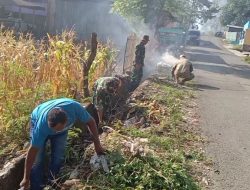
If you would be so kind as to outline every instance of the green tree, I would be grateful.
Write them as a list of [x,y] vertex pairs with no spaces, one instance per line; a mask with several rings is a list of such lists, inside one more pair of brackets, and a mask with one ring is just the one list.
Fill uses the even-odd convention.
[[222,12],[221,19],[221,23],[224,25],[232,24],[242,26],[250,19],[250,8],[249,10],[250,4],[250,0],[229,0],[225,6],[223,7]]
[[208,0],[153,0],[155,1],[149,0],[115,0],[113,5],[113,9],[121,15],[129,19],[129,20],[133,20],[137,19],[142,20],[147,23],[156,28],[160,27],[162,25],[167,21],[171,22],[172,21],[176,21],[187,26],[191,24],[196,23],[199,19],[199,21],[204,22],[214,17],[214,13],[218,13],[218,9],[213,5],[213,3]]

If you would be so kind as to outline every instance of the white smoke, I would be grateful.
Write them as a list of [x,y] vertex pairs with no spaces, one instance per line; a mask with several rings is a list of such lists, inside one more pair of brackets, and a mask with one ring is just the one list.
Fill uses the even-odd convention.
[[[206,34],[211,34],[211,33],[213,34],[217,32],[225,30],[223,29],[225,28],[221,25],[220,18],[221,12],[219,12],[216,16],[216,17],[212,19],[207,21],[206,23],[201,26],[201,31]],[[213,0],[213,4],[214,3],[220,7],[218,8],[221,8],[226,5],[227,1],[228,0]]]
[[157,64],[157,73],[161,75],[162,76],[167,77],[171,77],[171,72],[172,68],[178,61],[178,59],[176,58],[168,52],[164,53],[160,58],[160,60]]
[[174,66],[178,61],[179,60],[172,55],[167,52],[165,53],[164,53],[161,59],[162,59],[162,62],[160,62],[162,65],[166,65],[170,67]]

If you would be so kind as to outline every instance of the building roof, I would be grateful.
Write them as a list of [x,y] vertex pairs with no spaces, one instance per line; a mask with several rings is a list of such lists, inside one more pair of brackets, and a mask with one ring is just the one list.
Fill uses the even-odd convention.
[[232,25],[227,25],[227,27],[234,28],[243,29],[244,27]]
[[29,8],[39,10],[44,10],[46,7],[47,6],[46,3],[35,2],[31,2],[23,0],[1,0],[0,3],[0,5],[7,6],[14,6],[12,5],[16,6]]
[[1,0],[0,2],[0,6],[6,6],[13,5],[13,2],[10,0]]

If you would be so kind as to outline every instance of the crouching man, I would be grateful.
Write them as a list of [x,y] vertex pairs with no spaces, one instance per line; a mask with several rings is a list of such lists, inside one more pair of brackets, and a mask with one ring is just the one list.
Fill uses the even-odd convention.
[[185,55],[181,55],[180,57],[180,61],[173,67],[172,72],[172,76],[177,84],[183,85],[186,81],[190,81],[190,80],[194,79],[193,69],[192,63],[190,63],[188,59],[187,59]]
[[117,97],[119,89],[120,89],[122,84],[122,80],[120,78],[116,77],[101,77],[103,78],[99,78],[95,83],[93,89],[93,102],[97,110],[98,115],[100,123],[102,123],[107,120],[108,111],[112,110],[113,102],[116,97]]
[[30,130],[31,144],[28,150],[27,156],[25,161],[24,176],[20,186],[24,188],[24,189],[28,189],[29,185],[31,190],[43,190],[45,182],[44,179],[44,168],[45,146],[48,140],[51,144],[51,157],[50,161],[48,177],[49,183],[56,178],[64,161],[64,155],[68,133],[68,129],[72,127],[76,121],[79,121],[87,124],[92,134],[95,148],[97,154],[104,154],[104,151],[100,143],[96,125],[95,121],[89,114],[81,104],[71,99],[63,98],[49,101],[41,104],[33,110],[31,115]]

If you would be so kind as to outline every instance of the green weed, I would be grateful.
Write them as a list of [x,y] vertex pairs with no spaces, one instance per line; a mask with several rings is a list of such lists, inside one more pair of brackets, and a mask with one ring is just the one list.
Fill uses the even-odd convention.
[[248,63],[249,65],[250,63],[250,56],[246,56],[244,59],[244,61]]

